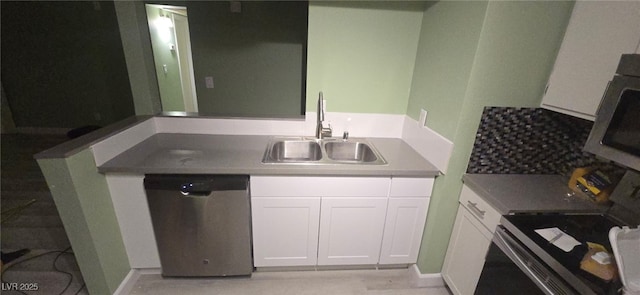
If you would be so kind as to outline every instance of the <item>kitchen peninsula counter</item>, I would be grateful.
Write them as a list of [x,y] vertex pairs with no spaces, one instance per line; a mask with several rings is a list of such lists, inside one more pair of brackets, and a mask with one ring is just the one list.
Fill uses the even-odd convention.
[[352,176],[433,177],[439,175],[439,170],[432,164],[421,156],[400,138],[366,138],[380,153],[388,163],[384,165],[356,164],[263,164],[262,160],[267,144],[274,136],[248,135],[218,135],[158,133],[127,150],[98,167],[98,172],[109,173],[161,174],[167,173],[176,174],[237,174],[260,175],[301,175]]

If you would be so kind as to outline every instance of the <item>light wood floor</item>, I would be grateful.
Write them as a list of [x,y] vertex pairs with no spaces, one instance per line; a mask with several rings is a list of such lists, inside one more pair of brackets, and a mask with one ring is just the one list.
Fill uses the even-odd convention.
[[270,272],[254,272],[250,278],[207,278],[203,279],[189,278],[164,278],[160,275],[143,275],[139,278],[130,294],[204,294],[237,295],[253,294],[268,295],[309,295],[314,294],[349,295],[353,294],[374,295],[451,295],[446,287],[434,288],[422,288],[414,287],[411,278],[411,269],[392,269],[390,270],[354,270],[320,271]]

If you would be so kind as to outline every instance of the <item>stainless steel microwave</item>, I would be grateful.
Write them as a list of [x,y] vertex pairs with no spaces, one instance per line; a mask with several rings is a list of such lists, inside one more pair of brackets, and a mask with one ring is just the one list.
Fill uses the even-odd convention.
[[585,145],[584,150],[592,153],[602,158],[610,160],[629,168],[640,171],[640,54],[623,54],[615,75],[609,84],[601,102],[589,137]]

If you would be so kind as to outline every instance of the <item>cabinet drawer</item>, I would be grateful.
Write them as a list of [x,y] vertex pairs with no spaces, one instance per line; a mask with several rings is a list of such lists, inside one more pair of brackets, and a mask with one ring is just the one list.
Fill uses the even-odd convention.
[[431,195],[434,181],[434,178],[397,178],[395,177],[391,179],[391,187],[389,197],[427,197]]
[[252,176],[250,180],[251,194],[252,197],[316,197],[330,197],[334,196],[357,197],[365,196],[372,197],[387,197],[389,190],[390,182],[390,178],[386,177],[319,177],[297,176]]
[[491,206],[478,195],[465,185],[463,186],[459,201],[462,206],[468,209],[468,210],[474,216],[492,233],[494,232],[496,227],[500,223],[501,214]]

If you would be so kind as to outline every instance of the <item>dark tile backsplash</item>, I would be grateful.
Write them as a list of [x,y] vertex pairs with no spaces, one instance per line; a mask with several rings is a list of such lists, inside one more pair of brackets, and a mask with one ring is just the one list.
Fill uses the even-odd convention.
[[497,174],[558,174],[570,176],[574,169],[578,167],[593,166],[618,174],[624,171],[612,164],[600,161],[594,155],[581,151],[594,122],[539,108],[486,107],[483,113],[466,173]]

